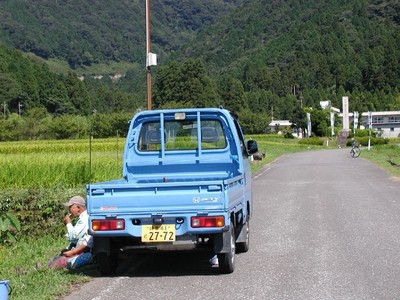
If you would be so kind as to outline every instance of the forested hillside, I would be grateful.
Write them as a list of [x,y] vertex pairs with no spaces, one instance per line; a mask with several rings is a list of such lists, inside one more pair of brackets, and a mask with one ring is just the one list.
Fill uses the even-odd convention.
[[[400,2],[396,0],[233,0],[163,1],[151,1],[152,50],[159,56],[158,66],[153,67],[153,107],[212,106],[222,105],[239,113],[246,132],[265,132],[269,118],[290,120],[304,128],[304,113],[313,107],[315,115],[320,101],[331,100],[333,106],[341,108],[341,96],[350,96],[350,111],[367,111],[400,110]],[[100,113],[125,111],[134,112],[137,108],[144,107],[146,86],[144,65],[145,51],[145,13],[144,1],[82,1],[48,0],[36,1],[6,0],[0,2],[0,42],[24,51],[29,51],[45,59],[55,58],[67,61],[71,69],[118,62],[132,66],[120,80],[111,80],[106,72],[100,81],[87,76],[83,82],[77,80],[77,74],[71,72],[63,75],[53,75],[45,65],[30,60],[6,47],[0,47],[0,99],[10,112],[17,112],[20,104],[24,107],[22,115],[33,108],[44,108],[53,115],[68,114],[89,114],[95,110]],[[321,124],[316,135],[326,134],[326,124]],[[327,122],[326,117],[314,115],[313,118]]]
[[[72,68],[110,61],[124,61],[145,64],[145,58],[146,33],[145,26],[145,0],[98,0],[94,1],[40,0],[27,1],[23,0],[1,0],[0,5],[0,41],[8,45],[26,52],[31,52],[43,58],[59,58],[67,61]],[[168,0],[151,0],[150,5],[152,29],[151,33],[154,52],[162,56],[172,51],[178,50],[182,43],[191,39],[199,28],[212,22],[214,18],[226,14],[238,5],[243,0],[204,0],[200,1],[182,0],[178,1]]]
[[133,111],[141,105],[140,101],[128,94],[94,80],[90,80],[80,81],[76,75],[72,73],[65,75],[50,73],[48,66],[42,62],[36,62],[23,56],[20,52],[0,45],[0,97],[4,119],[9,113],[26,113],[29,109],[38,108],[45,108],[47,112],[53,115],[72,114],[91,114],[93,109],[108,113],[127,110]]
[[336,107],[340,107],[340,97],[334,97],[345,93],[353,94],[350,105],[351,109],[360,111],[400,109],[399,100],[394,102],[393,95],[398,95],[400,84],[400,2],[396,0],[333,0],[283,1],[249,0],[243,5],[243,9],[237,11],[224,18],[197,36],[196,41],[186,48],[185,54],[194,57],[202,57],[209,68],[211,76],[230,75],[240,80],[246,92],[266,91],[282,97],[290,93],[295,95],[302,105],[316,107],[319,100],[330,99]]

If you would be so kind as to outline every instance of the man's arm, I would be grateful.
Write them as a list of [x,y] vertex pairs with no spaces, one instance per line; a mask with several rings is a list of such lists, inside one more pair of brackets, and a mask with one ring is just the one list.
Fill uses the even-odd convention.
[[69,257],[75,256],[86,252],[87,251],[86,247],[87,248],[91,249],[90,248],[83,244],[82,244],[78,246],[77,247],[63,253],[64,256]]

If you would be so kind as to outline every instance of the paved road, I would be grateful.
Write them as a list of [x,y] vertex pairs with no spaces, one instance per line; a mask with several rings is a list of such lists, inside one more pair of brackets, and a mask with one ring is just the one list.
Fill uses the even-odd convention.
[[96,277],[90,282],[63,300],[154,299],[339,299],[400,299],[400,182],[362,158],[350,158],[348,149],[336,149],[295,154],[286,156],[271,164],[253,179],[253,188],[255,207],[251,227],[251,246],[248,253],[237,255],[235,273],[228,275],[219,275],[218,269],[207,264],[208,256],[183,253],[176,255],[149,255],[132,257],[124,262],[115,278]]

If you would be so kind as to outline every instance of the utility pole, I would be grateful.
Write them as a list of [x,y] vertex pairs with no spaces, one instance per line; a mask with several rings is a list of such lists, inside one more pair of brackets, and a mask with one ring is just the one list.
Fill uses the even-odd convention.
[[4,119],[6,119],[6,110],[7,106],[6,102],[3,102],[3,109]]
[[21,115],[21,107],[23,106],[19,101],[18,104],[18,111],[20,117]]
[[158,65],[157,64],[156,54],[151,53],[150,32],[150,0],[146,0],[146,64],[147,86],[147,109],[150,110],[152,109],[152,81],[150,69],[150,66],[154,65]]
[[149,13],[150,7],[150,0],[146,0],[146,64],[147,84],[147,109],[151,111],[152,105],[152,97],[151,92],[152,94],[151,85],[151,76],[150,67],[148,63],[148,57],[151,50],[150,47],[150,11]]

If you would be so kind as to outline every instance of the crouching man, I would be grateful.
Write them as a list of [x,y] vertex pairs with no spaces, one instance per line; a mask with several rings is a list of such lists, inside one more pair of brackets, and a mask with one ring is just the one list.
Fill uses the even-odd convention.
[[67,251],[64,251],[59,255],[53,258],[47,265],[51,268],[59,269],[66,268],[70,270],[73,270],[91,263],[93,259],[91,252],[93,245],[93,237],[87,233],[83,238],[79,239],[75,247]]

